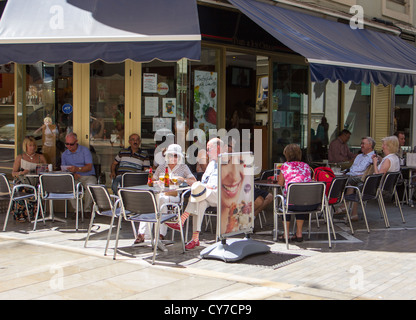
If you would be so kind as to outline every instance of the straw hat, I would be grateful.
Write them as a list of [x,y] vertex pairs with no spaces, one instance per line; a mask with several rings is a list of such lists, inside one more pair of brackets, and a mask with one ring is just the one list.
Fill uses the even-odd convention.
[[200,181],[196,181],[198,182],[193,183],[191,187],[191,196],[190,201],[193,202],[198,202],[203,200],[206,199],[211,192],[211,190],[206,188]]

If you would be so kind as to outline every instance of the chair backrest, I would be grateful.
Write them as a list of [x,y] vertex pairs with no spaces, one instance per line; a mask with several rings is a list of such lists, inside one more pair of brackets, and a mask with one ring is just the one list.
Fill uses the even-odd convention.
[[9,182],[5,174],[3,173],[1,173],[0,176],[0,193],[4,194],[6,193],[11,194],[11,190]]
[[333,179],[329,188],[328,197],[329,204],[335,204],[340,202],[344,193],[345,187],[348,181],[348,177],[346,176],[344,177],[336,177]]
[[41,191],[41,195],[43,196],[49,193],[75,194],[75,184],[73,175],[69,173],[63,173],[61,174],[40,174],[39,180]]
[[266,170],[262,172],[260,180],[267,180],[267,178],[273,176],[274,174],[274,170],[272,169],[270,170]]
[[287,205],[292,208],[289,210],[303,211],[316,210],[320,210],[323,208],[325,193],[325,183],[321,182],[302,182],[300,183],[289,183],[287,191]]
[[362,191],[362,195],[370,196],[374,197],[377,196],[377,195],[380,185],[383,175],[384,174],[371,174],[365,177],[363,188]]
[[144,173],[139,172],[141,173],[123,173],[122,178],[121,187],[130,187],[135,186],[146,185],[148,181],[148,173],[142,172]]
[[90,193],[92,199],[94,204],[95,204],[98,211],[100,212],[112,210],[113,208],[110,196],[107,189],[106,189],[105,185],[87,185],[87,188]]
[[398,183],[401,173],[402,172],[387,172],[384,177],[382,184],[381,190],[385,192],[392,193],[394,192],[397,182]]
[[121,188],[118,193],[121,201],[121,205],[123,209],[123,215],[127,211],[136,214],[157,213],[157,206],[154,194],[151,191],[145,190],[125,189]]

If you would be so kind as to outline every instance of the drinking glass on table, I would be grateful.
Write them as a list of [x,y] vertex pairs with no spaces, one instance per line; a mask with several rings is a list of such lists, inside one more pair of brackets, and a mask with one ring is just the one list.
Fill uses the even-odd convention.
[[172,175],[171,180],[173,182],[175,189],[176,187],[176,185],[178,181],[178,176],[173,176]]
[[164,186],[164,178],[165,174],[163,173],[162,172],[159,176],[159,186],[162,187]]

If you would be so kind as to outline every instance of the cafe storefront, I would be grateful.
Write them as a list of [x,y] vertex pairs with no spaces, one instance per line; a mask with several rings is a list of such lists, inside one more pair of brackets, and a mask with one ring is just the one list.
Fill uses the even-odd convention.
[[[65,134],[71,131],[77,132],[80,143],[93,149],[95,161],[109,182],[110,165],[120,148],[126,145],[130,133],[137,132],[142,136],[142,146],[152,154],[157,143],[154,139],[155,130],[165,128],[174,132],[177,137],[191,129],[199,129],[207,135],[210,129],[248,129],[251,133],[251,150],[254,150],[254,130],[260,132],[262,169],[270,169],[273,163],[283,161],[283,147],[289,143],[299,143],[304,151],[306,160],[326,159],[327,146],[340,130],[347,128],[353,133],[350,142],[351,148],[359,147],[361,136],[372,135],[378,140],[398,129],[408,130],[408,145],[414,144],[412,123],[402,120],[413,118],[413,93],[416,61],[407,62],[406,69],[401,69],[400,61],[393,66],[361,56],[365,61],[342,63],[335,59],[338,54],[319,62],[298,38],[294,44],[265,27],[266,13],[257,18],[248,4],[278,8],[278,14],[288,17],[287,9],[253,1],[233,0],[228,5],[214,5],[204,1],[182,0],[182,6],[176,5],[174,15],[164,1],[154,1],[148,12],[159,13],[146,18],[143,25],[132,27],[137,15],[130,20],[130,12],[136,12],[140,2],[125,1],[115,12],[109,1],[100,1],[100,6],[93,8],[93,1],[71,1],[49,0],[54,10],[37,8],[35,16],[44,16],[45,30],[54,29],[50,39],[45,39],[40,31],[28,40],[27,26],[18,26],[12,37],[4,30],[0,35],[0,100],[2,117],[0,125],[1,171],[10,170],[15,155],[20,154],[22,139],[27,135],[36,135],[41,149],[51,135],[54,142],[50,160],[58,167]],[[70,17],[81,16],[90,25],[95,23],[103,33],[83,35],[84,31],[69,29],[75,34],[67,34]],[[7,26],[14,14],[33,16],[33,11],[20,9],[24,0],[9,0],[0,22]],[[311,16],[312,25],[326,24],[327,20]],[[45,118],[51,118],[52,124],[48,130],[42,128]],[[411,52],[416,50],[397,38],[397,42]],[[296,20],[299,13],[289,11],[289,17]],[[185,22],[177,25],[179,13]],[[347,42],[342,50],[349,49]],[[283,28],[273,21],[276,28]]]

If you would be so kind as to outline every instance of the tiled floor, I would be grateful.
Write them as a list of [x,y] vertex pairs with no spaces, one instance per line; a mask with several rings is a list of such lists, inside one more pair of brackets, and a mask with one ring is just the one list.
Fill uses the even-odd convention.
[[[132,247],[132,231],[129,224],[123,224],[117,260],[112,259],[114,241],[110,243],[109,256],[103,256],[108,227],[106,218],[98,219],[88,246],[83,248],[88,222],[86,218],[78,233],[73,229],[74,219],[70,217],[66,223],[48,222],[45,227],[41,222],[34,233],[28,223],[9,222],[8,231],[0,233],[0,299],[167,299],[189,300],[194,299],[357,299],[416,299],[416,209],[404,206],[406,224],[401,223],[397,208],[389,203],[388,208],[391,228],[386,230],[375,203],[368,203],[368,214],[371,231],[368,235],[363,221],[354,223],[355,234],[351,235],[350,230],[340,217],[336,217],[336,230],[340,240],[333,242],[333,248],[329,249],[325,239],[326,225],[321,222],[319,231],[313,223],[312,238],[299,244],[291,244],[289,252],[284,243],[273,243],[269,234],[256,233],[252,238],[270,245],[271,253],[232,263],[227,263],[218,260],[200,259],[199,254],[202,248],[182,254],[177,236],[175,243],[167,246],[168,252],[159,251],[154,267],[150,264],[152,252],[150,247]],[[214,236],[208,231],[201,235],[203,246],[208,246],[213,243]],[[271,231],[273,216],[268,212],[265,228],[258,231]],[[3,224],[4,214],[0,214],[0,224]]]

